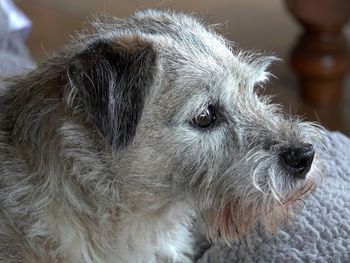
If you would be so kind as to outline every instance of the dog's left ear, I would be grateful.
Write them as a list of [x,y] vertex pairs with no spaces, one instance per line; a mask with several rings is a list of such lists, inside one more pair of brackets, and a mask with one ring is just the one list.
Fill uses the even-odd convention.
[[68,67],[68,76],[70,84],[70,88],[74,90],[72,93],[77,95],[74,100],[78,100],[80,105],[83,105],[85,111],[94,125],[111,146],[114,152],[123,148],[131,142],[135,134],[137,125],[142,112],[146,96],[152,84],[157,73],[157,53],[150,42],[138,36],[125,36],[110,40],[98,40],[89,45],[86,49],[74,57]]

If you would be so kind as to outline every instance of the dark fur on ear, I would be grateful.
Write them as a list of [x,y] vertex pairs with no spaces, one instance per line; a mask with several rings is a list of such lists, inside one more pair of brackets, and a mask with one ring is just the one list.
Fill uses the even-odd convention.
[[123,148],[131,142],[135,134],[137,125],[142,113],[144,102],[150,86],[153,82],[156,75],[157,56],[156,52],[150,43],[138,36],[127,36],[125,37],[120,37],[114,40],[99,40],[91,44],[82,52],[74,57],[68,68],[68,76],[73,87],[93,124],[106,139],[112,147],[114,152]]

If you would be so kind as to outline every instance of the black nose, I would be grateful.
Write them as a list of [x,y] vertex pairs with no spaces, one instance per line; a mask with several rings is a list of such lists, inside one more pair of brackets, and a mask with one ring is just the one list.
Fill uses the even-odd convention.
[[285,166],[289,173],[298,178],[299,178],[303,179],[310,170],[312,162],[313,162],[314,154],[315,153],[312,145],[310,144],[302,144],[301,146],[288,148],[284,150],[280,153],[280,159],[284,166]]

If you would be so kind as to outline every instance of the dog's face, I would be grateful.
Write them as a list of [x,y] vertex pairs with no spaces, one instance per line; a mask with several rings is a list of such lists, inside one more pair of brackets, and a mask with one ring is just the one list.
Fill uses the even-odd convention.
[[317,128],[294,118],[284,116],[279,107],[270,104],[268,99],[257,94],[268,78],[267,67],[274,58],[233,51],[225,41],[192,18],[183,15],[149,11],[137,14],[127,21],[119,21],[112,29],[112,25],[101,27],[98,39],[92,39],[88,47],[72,58],[68,71],[71,90],[67,94],[68,105],[73,105],[78,100],[88,114],[91,121],[108,144],[112,157],[128,163],[128,178],[123,181],[126,196],[135,202],[149,200],[149,204],[157,202],[184,201],[197,211],[209,237],[213,240],[229,241],[234,235],[244,233],[259,217],[270,226],[274,226],[277,220],[286,218],[295,202],[314,188],[317,175],[312,166],[314,155],[313,143],[318,139]]

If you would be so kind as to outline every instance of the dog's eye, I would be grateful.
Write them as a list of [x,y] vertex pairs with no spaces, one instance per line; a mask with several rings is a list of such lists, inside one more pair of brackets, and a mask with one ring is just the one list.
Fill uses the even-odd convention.
[[206,128],[210,126],[215,122],[216,118],[215,112],[213,107],[210,104],[208,107],[201,112],[198,116],[193,119],[193,123],[197,126],[201,128]]

